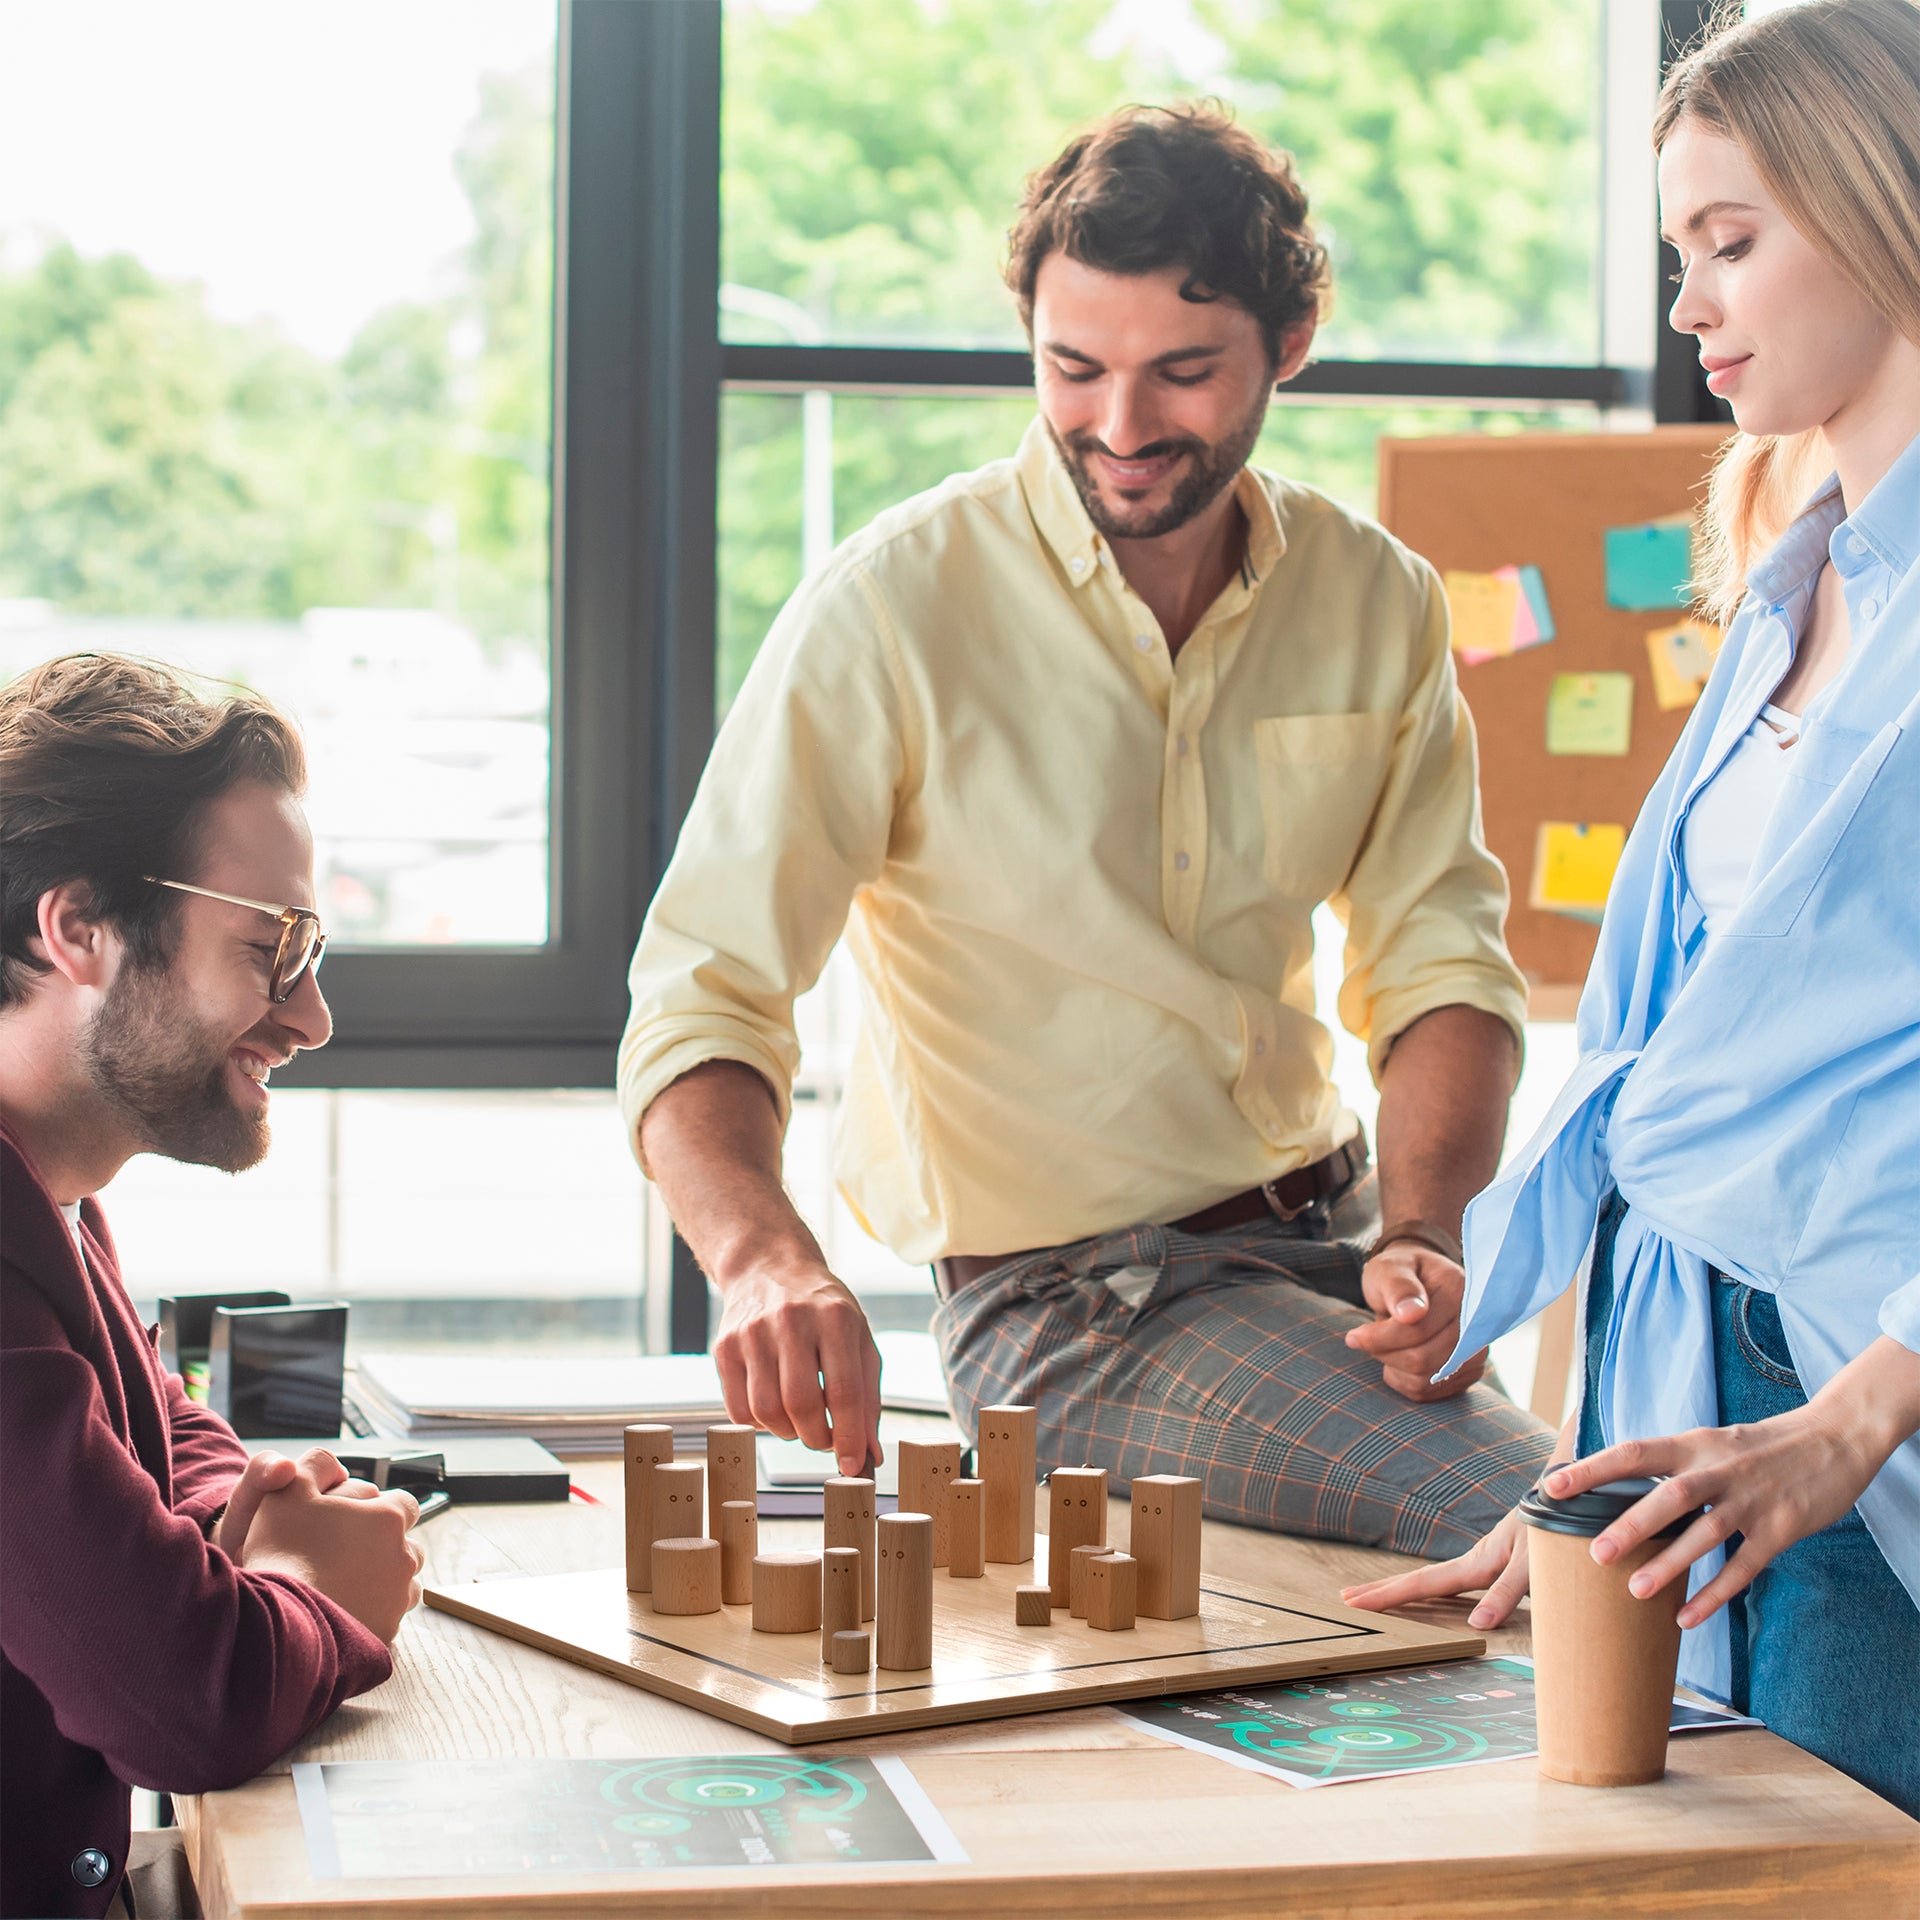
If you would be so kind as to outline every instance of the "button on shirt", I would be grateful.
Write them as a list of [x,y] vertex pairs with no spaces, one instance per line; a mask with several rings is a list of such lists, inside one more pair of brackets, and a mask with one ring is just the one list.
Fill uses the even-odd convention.
[[859,1218],[905,1260],[1014,1251],[1186,1213],[1325,1156],[1356,1129],[1327,1077],[1331,1039],[1313,1015],[1310,913],[1329,898],[1348,929],[1339,1014],[1380,1068],[1392,1039],[1422,1013],[1458,1002],[1521,1025],[1525,991],[1501,941],[1507,887],[1480,834],[1472,728],[1453,681],[1444,599],[1432,570],[1380,530],[1302,486],[1248,469],[1236,483],[1248,529],[1243,564],[1175,657],[1094,527],[1039,421],[1017,454],[885,513],[801,587],[775,624],[723,728],[635,954],[618,1083],[630,1130],[665,1086],[705,1060],[735,1059],[763,1074],[785,1113],[799,1056],[791,1012],[845,927],[863,983],[863,1014],[837,1146],[840,1186]]

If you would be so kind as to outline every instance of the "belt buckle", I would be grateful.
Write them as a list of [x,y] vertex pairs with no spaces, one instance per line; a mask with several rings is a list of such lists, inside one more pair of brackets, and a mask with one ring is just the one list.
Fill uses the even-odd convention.
[[1288,1207],[1273,1190],[1273,1183],[1262,1183],[1260,1191],[1272,1215],[1283,1224],[1291,1223],[1310,1209],[1317,1201],[1313,1196],[1298,1206]]

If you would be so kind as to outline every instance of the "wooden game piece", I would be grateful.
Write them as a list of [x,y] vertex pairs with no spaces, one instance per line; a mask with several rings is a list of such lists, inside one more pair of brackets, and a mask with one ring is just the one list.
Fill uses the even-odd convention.
[[1020,1585],[1015,1590],[1015,1619],[1018,1626],[1044,1626],[1052,1624],[1052,1601],[1050,1589],[1044,1585]]
[[985,1486],[979,1479],[961,1478],[951,1482],[948,1498],[950,1513],[949,1567],[951,1578],[981,1578],[985,1571]]
[[636,1424],[625,1427],[623,1436],[626,1578],[628,1591],[645,1592],[651,1588],[651,1550],[654,1537],[652,1522],[653,1468],[673,1459],[673,1429],[665,1424]]
[[874,1482],[871,1478],[833,1477],[825,1481],[823,1492],[824,1542],[827,1547],[854,1547],[861,1554],[861,1622],[875,1619],[877,1579]]
[[708,1508],[708,1534],[720,1538],[720,1508],[731,1502],[756,1500],[758,1472],[756,1448],[757,1430],[746,1426],[723,1424],[706,1428]]
[[722,1553],[720,1542],[708,1537],[688,1538],[657,1538],[652,1547],[652,1603],[655,1613],[675,1615],[711,1614],[719,1611],[721,1605]]
[[1091,1560],[1106,1554],[1111,1550],[1102,1542],[1073,1547],[1069,1562],[1068,1593],[1068,1610],[1074,1618],[1085,1618],[1087,1614],[1087,1569]]
[[828,1662],[834,1672],[844,1674],[864,1674],[869,1670],[871,1662],[871,1637],[865,1629],[857,1628],[837,1632],[832,1637]]
[[760,1554],[752,1561],[752,1625],[755,1632],[782,1634],[818,1631],[821,1621],[821,1560],[817,1554]]
[[1200,1564],[1202,1521],[1202,1482],[1196,1477],[1150,1474],[1132,1482],[1130,1550],[1138,1565],[1138,1612],[1145,1617],[1168,1620],[1191,1618],[1200,1612]]
[[1107,1511],[1107,1474],[1104,1468],[1056,1468],[1049,1476],[1049,1522],[1048,1581],[1054,1607],[1069,1605],[1072,1548],[1081,1544],[1105,1544]]
[[959,1442],[919,1442],[904,1440],[895,1443],[898,1460],[898,1512],[926,1514],[933,1519],[933,1567],[947,1566],[950,1559],[951,1513],[948,1497],[952,1483],[959,1476],[961,1447]]
[[705,1537],[704,1487],[705,1467],[700,1460],[666,1462],[653,1466],[652,1527],[654,1539]]
[[831,1660],[834,1638],[839,1632],[858,1629],[861,1575],[860,1554],[855,1548],[827,1548],[822,1555],[821,1654],[823,1662]]
[[1125,1631],[1136,1627],[1138,1580],[1138,1563],[1130,1554],[1113,1552],[1091,1559],[1086,1568],[1087,1626],[1105,1631]]
[[721,1597],[726,1605],[747,1605],[752,1599],[752,1564],[757,1552],[757,1508],[752,1500],[725,1502],[720,1509]]
[[992,1563],[1021,1564],[1034,1558],[1037,1409],[1031,1406],[1003,1405],[981,1408],[979,1418],[978,1473],[986,1488],[985,1559]]
[[895,1671],[922,1671],[932,1665],[932,1594],[934,1519],[927,1514],[897,1513],[878,1518],[878,1614],[875,1658],[878,1668]]

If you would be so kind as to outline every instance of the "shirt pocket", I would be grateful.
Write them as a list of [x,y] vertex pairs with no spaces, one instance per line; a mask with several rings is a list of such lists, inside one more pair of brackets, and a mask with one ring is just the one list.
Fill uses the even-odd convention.
[[1387,711],[1291,716],[1255,720],[1254,734],[1264,839],[1264,873],[1270,886],[1288,896],[1317,903],[1337,891],[1350,873],[1381,794],[1397,716]]

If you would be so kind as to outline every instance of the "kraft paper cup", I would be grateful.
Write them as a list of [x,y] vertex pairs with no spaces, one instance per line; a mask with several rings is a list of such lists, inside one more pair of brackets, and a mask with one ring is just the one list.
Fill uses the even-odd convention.
[[1533,1649],[1540,1774],[1580,1786],[1611,1787],[1648,1783],[1663,1777],[1680,1638],[1677,1614],[1687,1595],[1684,1575],[1644,1601],[1628,1592],[1628,1579],[1698,1515],[1690,1512],[1608,1566],[1597,1565],[1589,1555],[1593,1539],[1659,1482],[1638,1478],[1616,1482],[1559,1500],[1537,1485],[1520,1504],[1528,1528]]

